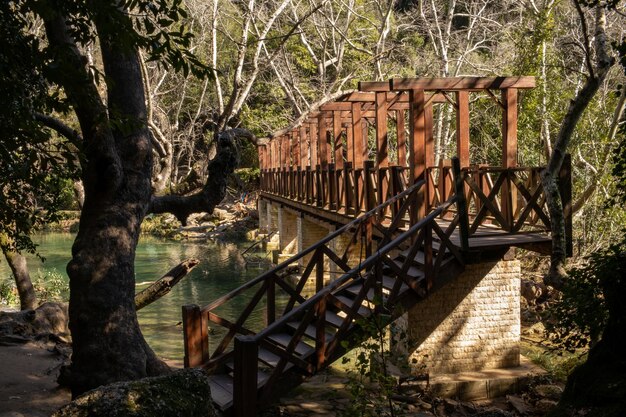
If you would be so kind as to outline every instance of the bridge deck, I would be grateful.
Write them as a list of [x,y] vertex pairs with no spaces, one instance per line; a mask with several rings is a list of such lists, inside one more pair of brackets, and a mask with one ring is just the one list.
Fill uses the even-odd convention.
[[[539,231],[510,233],[503,230],[496,226],[481,225],[474,234],[469,237],[469,250],[489,250],[500,249],[504,247],[514,247],[525,248],[532,247],[535,251],[543,252],[542,247],[549,252],[551,245],[551,237],[548,233]],[[459,232],[456,228],[450,237],[451,242],[459,248],[461,248]],[[443,229],[450,224],[450,220],[438,219],[437,222]]]

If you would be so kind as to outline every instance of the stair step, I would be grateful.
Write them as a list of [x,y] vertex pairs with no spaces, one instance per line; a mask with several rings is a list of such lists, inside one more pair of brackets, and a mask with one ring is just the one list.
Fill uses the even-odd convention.
[[[423,251],[418,251],[413,259],[413,263],[418,266],[423,266],[425,263],[425,255]],[[456,258],[452,255],[446,251],[446,253],[442,261],[441,266],[444,266]],[[409,254],[410,249],[400,252],[399,258],[405,259]],[[433,263],[435,260],[437,255],[434,251],[433,256]],[[395,261],[398,263],[398,260]]]
[[[358,314],[363,317],[367,317],[371,315],[373,306],[371,307],[364,306],[363,304],[359,307],[358,312]],[[343,295],[339,295],[335,297],[340,301],[346,305],[350,307],[354,304],[354,299]],[[365,303],[367,303],[366,300]]]
[[326,311],[326,316],[325,314],[326,322],[335,327],[338,328],[343,324],[343,318],[339,315],[331,311]]
[[[213,374],[208,377],[209,383],[211,390],[211,396],[213,401],[220,409],[225,410],[231,407],[233,402],[233,395],[234,379],[232,375],[228,374]],[[257,386],[260,388],[266,383],[270,376],[270,374],[259,370],[257,373]]]
[[[415,266],[410,266],[406,273],[408,277],[412,278],[411,279],[419,281],[426,277],[422,270]],[[404,261],[396,260],[394,258],[393,262],[399,267],[397,268],[402,268],[404,263]]]
[[[383,288],[385,288],[391,291],[396,282],[397,278],[392,277],[385,275],[383,275]],[[404,283],[402,283],[399,292],[400,294],[409,289],[409,287]]]
[[[313,325],[308,325],[305,330],[304,333],[305,336],[315,341],[316,337],[317,328]],[[290,322],[286,324],[290,328],[295,331],[300,326],[300,322]],[[334,334],[327,331],[326,334],[326,339],[327,341],[334,337]]]
[[[267,337],[272,341],[285,349],[286,349],[292,339],[291,335],[284,333],[279,333],[277,334],[273,334]],[[297,354],[301,356],[305,356],[309,355],[315,351],[313,347],[301,341],[296,346],[294,350]]]
[[218,375],[210,375],[208,378],[211,391],[211,396],[213,401],[221,410],[225,410],[232,406],[233,398],[233,380],[231,376],[222,374]]
[[[389,276],[383,274],[383,303],[386,302],[387,298],[396,282],[396,278]],[[355,296],[360,292],[362,288],[362,284],[355,284],[345,289],[346,291]],[[374,300],[374,289],[369,289],[365,299],[372,301]],[[401,294],[410,289],[405,283],[402,283],[399,292]]]
[[[258,359],[264,364],[271,367],[276,367],[281,358],[277,355],[266,349],[260,346],[258,353]],[[230,360],[224,364],[229,372],[234,372],[234,360]],[[288,368],[292,366],[289,362],[286,367]]]

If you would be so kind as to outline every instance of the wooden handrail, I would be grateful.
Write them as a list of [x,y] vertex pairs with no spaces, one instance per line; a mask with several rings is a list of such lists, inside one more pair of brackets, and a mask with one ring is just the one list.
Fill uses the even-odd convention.
[[216,308],[250,288],[272,277],[276,276],[277,272],[285,268],[329,242],[346,231],[354,228],[373,216],[377,215],[380,210],[415,192],[426,183],[424,180],[420,180],[410,187],[383,203],[338,229],[313,245],[309,247],[279,264],[275,267],[252,280],[203,307],[201,312],[206,312]]
[[449,207],[458,201],[456,194],[446,202],[430,213],[401,234],[378,250],[371,256],[366,259],[357,266],[327,285],[303,303],[297,308],[292,310],[288,313],[255,335],[254,338],[257,342],[271,334],[276,330],[282,327],[294,318],[339,287],[361,271],[370,267],[379,261],[380,258],[399,246],[398,245],[406,240],[426,225],[432,222],[444,212]]

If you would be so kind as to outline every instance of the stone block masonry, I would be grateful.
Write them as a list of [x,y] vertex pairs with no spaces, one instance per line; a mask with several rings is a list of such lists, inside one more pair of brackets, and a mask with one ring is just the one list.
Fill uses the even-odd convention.
[[513,260],[466,265],[465,271],[458,277],[417,304],[396,323],[396,327],[405,332],[406,338],[396,344],[396,350],[408,356],[409,365],[415,373],[426,371],[432,374],[442,374],[519,366],[520,314],[520,261]]

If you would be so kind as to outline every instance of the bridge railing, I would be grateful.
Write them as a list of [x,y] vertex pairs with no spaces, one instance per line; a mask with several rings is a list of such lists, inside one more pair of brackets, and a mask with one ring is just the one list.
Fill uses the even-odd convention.
[[[286,170],[273,169],[262,172],[261,190],[318,208],[356,217],[387,201],[391,197],[407,189],[408,167],[392,166],[376,169],[371,161],[366,161],[363,168],[354,170],[349,162],[337,170],[332,163],[326,168]],[[492,226],[509,233],[536,231],[541,232],[550,232],[551,226],[545,195],[540,177],[541,167],[502,168],[480,165],[462,168],[463,185],[470,225],[469,234],[475,234],[481,226]],[[451,161],[443,161],[439,166],[427,168],[425,176],[425,214],[429,212],[444,202],[456,192],[452,172]],[[568,158],[562,169],[561,193],[564,197],[568,239],[571,239],[571,214],[567,208],[571,195],[570,167]],[[400,205],[399,201],[382,207],[378,214],[388,222],[397,215]]]
[[[480,165],[461,169],[461,174],[469,222],[469,234],[473,235],[478,231],[480,226],[492,226],[507,233],[530,232],[551,232],[551,223],[544,191],[540,176],[543,167],[531,167],[503,168]],[[426,176],[427,199],[428,209],[435,207],[455,193],[455,188],[451,164],[443,162],[437,167],[428,168]],[[566,233],[571,240],[571,196],[570,161],[567,157],[561,172],[560,191],[564,203],[567,228]]]
[[[407,173],[409,168],[397,166],[391,166],[375,169],[373,161],[366,161],[363,167],[354,169],[350,162],[345,162],[342,168],[336,168],[334,164],[329,164],[323,168],[321,166],[301,168],[277,168],[269,169],[261,171],[261,191],[287,198],[294,201],[356,217],[383,203],[393,196],[407,189],[408,182]],[[384,205],[382,214],[388,218],[392,218],[399,207],[399,202],[394,205]]]
[[[307,289],[321,290],[331,274],[339,275],[352,269],[371,256],[376,246],[375,235],[383,237],[378,239],[378,248],[402,232],[403,221],[410,207],[415,204],[417,192],[424,187],[424,181],[420,181],[355,219],[323,239],[267,272],[202,308],[195,306],[183,306],[183,322],[185,346],[185,365],[215,368],[232,359],[233,352],[229,349],[235,335],[246,335],[255,334],[256,329],[252,323],[253,312],[261,310],[264,317],[263,325],[268,325],[306,301],[305,293]],[[207,329],[208,323],[213,323],[226,331],[210,355]],[[292,264],[300,264],[303,272],[295,286],[285,278],[285,272]],[[234,318],[225,317],[219,312],[226,303],[239,303],[239,316]],[[396,216],[391,221],[382,214],[387,210],[394,211],[390,206],[398,206]]]

